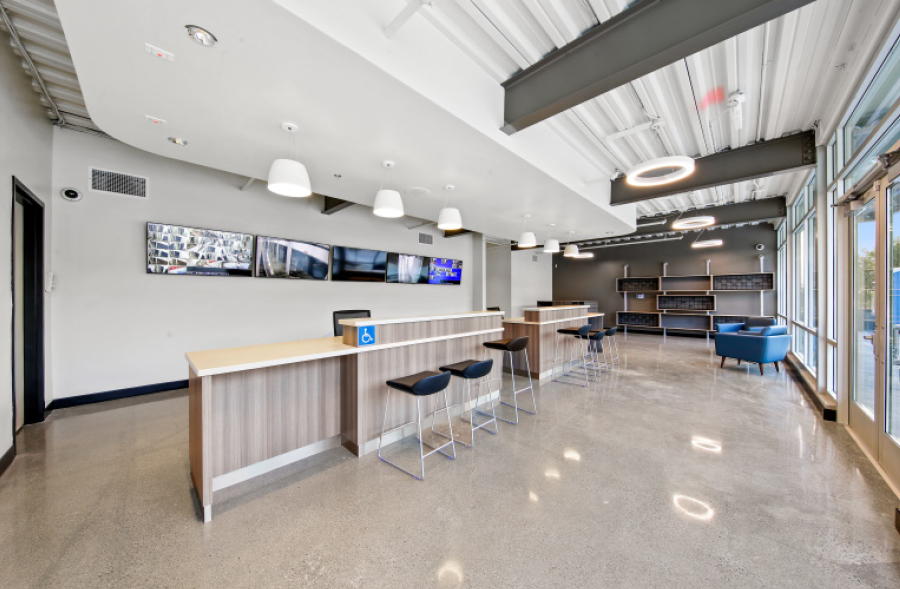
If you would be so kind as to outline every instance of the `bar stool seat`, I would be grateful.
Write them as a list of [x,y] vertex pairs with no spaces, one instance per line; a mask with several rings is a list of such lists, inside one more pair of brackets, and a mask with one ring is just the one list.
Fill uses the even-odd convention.
[[485,342],[483,344],[484,347],[508,352],[517,352],[525,349],[528,343],[529,339],[526,335],[522,337],[514,338],[509,338]]
[[[492,370],[494,363],[493,359],[485,360],[467,360],[447,365],[441,366],[440,370],[465,380],[465,397],[462,401],[463,413],[468,410],[470,419],[462,421],[471,424],[471,445],[460,439],[456,440],[468,447],[475,447],[475,430],[484,429],[492,434],[498,434],[496,412],[493,398],[490,395],[490,388],[488,391],[490,403],[491,413],[486,413],[479,410],[479,399],[482,386],[493,381],[488,378]],[[476,424],[475,419],[476,414],[491,418],[480,424]],[[472,380],[477,381],[474,402],[472,397],[471,384]],[[493,422],[495,428],[492,430],[486,427]]]
[[557,333],[567,335],[579,335],[580,328],[573,328],[569,327],[571,328],[561,328],[557,330]]
[[[490,349],[499,350],[509,354],[512,385],[512,397],[513,403],[508,403],[501,400],[500,403],[514,408],[515,412],[515,420],[508,420],[501,417],[496,418],[516,426],[519,422],[519,410],[535,416],[536,412],[536,402],[528,357],[527,347],[529,340],[528,336],[514,338],[507,338],[499,340],[484,342],[483,347]],[[523,351],[524,355],[529,384],[528,386],[521,389],[516,389],[515,376],[515,365],[513,353]],[[533,412],[518,406],[517,395],[525,391],[530,391],[532,398],[532,404]]]
[[445,379],[434,379],[430,377],[441,376],[443,372],[435,371],[424,371],[418,373],[397,379],[391,380],[386,382],[387,386],[417,396],[427,396],[439,392],[449,384],[449,378]]
[[[450,459],[456,459],[456,452],[450,415],[450,405],[446,390],[451,378],[451,372],[425,371],[415,374],[387,381],[388,393],[386,400],[381,434],[379,438],[378,455],[380,460],[406,473],[418,480],[424,480],[425,472],[424,459],[437,452]],[[384,436],[389,433],[400,430],[413,423],[417,425],[418,440],[419,444],[421,477],[381,456]],[[432,420],[432,433],[450,440],[439,446],[428,445],[434,449],[428,453],[424,453],[424,443],[422,437],[422,417],[421,398],[433,395],[444,392],[445,407],[434,411],[433,418],[440,411],[446,411],[449,430],[449,436],[435,430]],[[396,427],[389,431],[385,431],[387,417],[391,396],[393,389],[412,395],[416,400],[417,420]],[[451,446],[452,456],[442,451],[446,446]]]

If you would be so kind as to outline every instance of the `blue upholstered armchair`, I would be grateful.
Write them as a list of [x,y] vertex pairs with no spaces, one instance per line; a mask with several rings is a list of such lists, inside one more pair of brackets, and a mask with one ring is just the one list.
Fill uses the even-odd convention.
[[773,325],[766,326],[748,325],[741,323],[721,323],[716,325],[715,344],[717,355],[721,356],[722,360],[720,367],[724,366],[726,358],[733,358],[738,360],[738,365],[743,360],[758,364],[761,376],[764,372],[763,365],[772,362],[779,372],[778,362],[783,361],[790,347],[791,339],[786,327]]

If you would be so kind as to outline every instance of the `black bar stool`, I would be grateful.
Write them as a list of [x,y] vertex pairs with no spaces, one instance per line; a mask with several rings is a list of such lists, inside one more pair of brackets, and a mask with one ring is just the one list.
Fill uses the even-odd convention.
[[[493,358],[481,361],[468,360],[453,364],[440,367],[440,370],[448,372],[452,375],[464,379],[465,385],[465,399],[461,399],[461,403],[464,413],[468,406],[469,416],[468,422],[471,426],[471,444],[467,444],[461,440],[456,440],[465,446],[472,448],[475,444],[475,430],[484,429],[492,434],[498,434],[496,411],[490,388],[488,392],[491,414],[485,413],[478,410],[478,402],[482,386],[493,380],[488,378],[493,368]],[[491,418],[480,424],[475,424],[475,414]],[[472,398],[471,384],[474,379],[476,383],[476,392],[474,402]],[[486,428],[491,423],[495,424],[493,430]]]
[[[497,416],[497,419],[515,425],[519,424],[519,412],[520,410],[532,415],[536,415],[536,402],[534,394],[533,385],[526,347],[529,340],[528,335],[516,338],[510,338],[499,340],[486,342],[482,343],[485,348],[499,350],[509,354],[512,378],[513,400],[512,404],[500,400],[500,403],[509,406],[514,407],[516,414],[515,421],[511,421]],[[526,368],[526,371],[528,375],[529,385],[519,390],[516,389],[515,378],[515,366],[513,352],[524,351]],[[517,395],[529,389],[531,392],[533,407],[534,411],[529,411],[518,406],[517,399]],[[502,391],[502,381],[501,383],[501,393]]]
[[[598,379],[601,374],[603,369],[609,370],[611,368],[609,364],[606,360],[605,348],[603,344],[603,340],[606,335],[606,330],[592,331],[587,337],[591,360],[589,364],[594,369]],[[603,356],[603,361],[600,360],[601,353]]]
[[[557,360],[561,360],[562,376],[566,375],[566,366],[570,363],[578,360],[578,348],[581,344],[581,362],[584,370],[586,387],[589,384],[588,377],[587,359],[590,355],[588,342],[587,338],[591,330],[590,324],[579,327],[562,328],[557,330]],[[559,345],[560,337],[563,337],[564,356],[559,358]],[[569,341],[569,345],[565,344]]]
[[617,327],[613,327],[605,331],[608,341],[610,341],[610,356],[611,360],[610,363],[611,365],[619,363],[619,356],[616,332],[617,334]]
[[[451,372],[425,371],[412,375],[386,382],[388,389],[381,435],[379,439],[378,455],[379,459],[419,480],[424,480],[425,472],[424,461],[426,457],[438,452],[450,459],[456,459],[456,453],[450,417],[450,406],[446,390],[451,378]],[[421,477],[384,458],[381,454],[384,435],[404,428],[414,422],[409,422],[386,432],[385,427],[391,394],[394,389],[413,395],[416,399],[417,419],[417,427],[420,455]],[[439,411],[446,411],[449,429],[449,437],[435,430],[432,422],[432,432],[451,441],[433,449],[430,453],[424,453],[422,434],[422,413],[420,400],[424,397],[434,395],[443,391],[446,406],[442,409],[436,409],[432,415],[432,421]],[[452,449],[452,457],[441,450],[449,445]]]

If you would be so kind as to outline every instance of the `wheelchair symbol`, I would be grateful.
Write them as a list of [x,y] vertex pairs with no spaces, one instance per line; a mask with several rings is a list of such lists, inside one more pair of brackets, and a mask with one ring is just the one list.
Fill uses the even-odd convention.
[[358,338],[358,345],[361,346],[367,345],[371,345],[375,343],[374,328],[375,327],[369,326],[365,327],[361,327]]

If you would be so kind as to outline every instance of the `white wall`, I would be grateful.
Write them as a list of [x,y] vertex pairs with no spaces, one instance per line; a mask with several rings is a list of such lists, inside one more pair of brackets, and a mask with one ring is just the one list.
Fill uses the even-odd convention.
[[539,248],[531,250],[516,250],[511,253],[511,296],[512,316],[516,317],[523,316],[525,308],[535,307],[537,300],[553,300],[553,256],[549,254],[543,254]]
[[[13,54],[5,34],[0,36],[0,117],[3,126],[0,135],[0,281],[7,285],[0,296],[0,320],[10,326],[12,313],[12,294],[9,286],[11,274],[11,244],[12,176],[18,177],[45,205],[45,217],[49,227],[50,209],[50,193],[52,128],[50,122],[30,84],[30,80],[22,69],[20,59]],[[7,336],[0,339],[0,410],[0,456],[12,446],[12,379],[11,356],[12,333],[10,329]]]
[[500,307],[507,318],[516,316],[511,314],[512,309],[511,296],[511,258],[509,246],[503,246],[487,245],[485,257],[486,261],[485,297],[486,301],[486,307]]
[[[473,310],[472,269],[473,239],[444,237],[433,225],[407,231],[414,219],[387,220],[374,217],[370,208],[357,205],[330,216],[322,215],[320,199],[292,199],[273,195],[259,181],[246,191],[239,190],[244,178],[148,154],[113,141],[56,128],[53,145],[53,190],[74,186],[86,195],[80,203],[58,202],[53,219],[52,268],[57,277],[52,299],[54,322],[52,328],[54,399],[188,378],[184,352],[328,336],[332,335],[332,310],[367,308],[376,316],[404,316]],[[464,260],[463,287],[243,278],[152,275],[146,273],[146,223],[152,221],[426,255],[440,255]],[[149,197],[147,201],[87,191],[88,166],[149,177]],[[434,234],[434,246],[418,244],[418,231]]]

